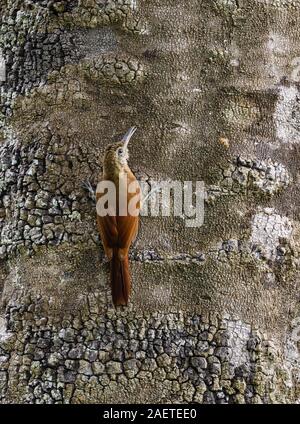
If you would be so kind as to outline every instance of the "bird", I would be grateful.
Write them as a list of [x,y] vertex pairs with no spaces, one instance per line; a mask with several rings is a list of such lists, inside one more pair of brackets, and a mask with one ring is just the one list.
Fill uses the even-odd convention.
[[[135,240],[138,233],[141,189],[135,176],[128,165],[129,154],[128,149],[128,144],[131,138],[136,131],[136,127],[131,127],[119,142],[108,145],[105,151],[103,159],[103,171],[99,178],[96,194],[97,226],[102,242],[105,254],[110,263],[110,274],[112,295],[112,299],[114,306],[127,306],[131,290],[131,286],[128,253],[131,245]],[[109,214],[104,215],[99,213],[98,204],[100,199],[108,192],[105,193],[98,190],[99,184],[107,181],[114,184],[116,192],[116,200],[115,207],[111,209]],[[120,198],[125,199],[125,209],[121,210]],[[130,211],[132,203],[134,203],[134,214]]]

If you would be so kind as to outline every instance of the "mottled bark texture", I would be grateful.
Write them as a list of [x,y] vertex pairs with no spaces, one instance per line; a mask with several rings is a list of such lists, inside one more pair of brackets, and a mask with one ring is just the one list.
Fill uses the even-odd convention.
[[[6,63],[7,79],[1,83],[0,146],[1,315],[0,320],[0,398],[2,402],[47,403],[117,402],[289,403],[300,400],[299,379],[300,362],[299,349],[299,183],[300,101],[298,68],[300,61],[300,1],[283,0],[126,0],[32,1],[1,0],[0,47]],[[133,124],[140,128],[131,146],[131,167],[144,180],[204,180],[208,190],[204,225],[200,228],[186,228],[181,218],[143,218],[139,238],[132,252],[133,294],[129,308],[118,310],[112,308],[107,266],[96,230],[94,204],[80,185],[87,177],[95,183],[101,168],[100,158],[107,144],[118,137]]]

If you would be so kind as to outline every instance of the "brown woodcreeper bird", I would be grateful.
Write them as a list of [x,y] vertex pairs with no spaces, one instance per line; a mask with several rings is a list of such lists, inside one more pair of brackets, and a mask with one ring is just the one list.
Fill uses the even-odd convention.
[[[105,253],[110,262],[110,269],[113,304],[116,306],[121,305],[127,305],[130,293],[131,287],[128,256],[130,246],[137,236],[139,223],[140,195],[140,187],[136,178],[128,166],[128,143],[135,132],[136,128],[132,126],[124,136],[121,141],[110,145],[106,148],[103,161],[103,173],[100,178],[97,188],[96,195],[97,225],[104,248]],[[110,190],[113,196],[107,195]],[[109,189],[113,186],[112,190]]]

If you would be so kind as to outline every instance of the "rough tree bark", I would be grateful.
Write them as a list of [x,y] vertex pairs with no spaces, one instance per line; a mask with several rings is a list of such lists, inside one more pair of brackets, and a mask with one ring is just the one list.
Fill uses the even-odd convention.
[[[284,0],[128,0],[36,1],[0,0],[0,46],[6,65],[6,82],[1,82],[0,143],[0,251],[1,259],[0,282],[1,304],[0,331],[0,398],[2,402],[46,403],[119,402],[289,403],[299,400],[299,258],[299,186],[300,96],[298,83],[300,2]],[[100,158],[106,145],[134,124],[140,129],[131,147],[131,166],[143,180],[204,180],[208,191],[204,225],[199,229],[187,228],[180,218],[143,218],[139,239],[132,253],[133,292],[130,307],[118,311],[112,307],[107,268],[96,231],[94,205],[80,185],[88,177],[95,182],[101,169]]]

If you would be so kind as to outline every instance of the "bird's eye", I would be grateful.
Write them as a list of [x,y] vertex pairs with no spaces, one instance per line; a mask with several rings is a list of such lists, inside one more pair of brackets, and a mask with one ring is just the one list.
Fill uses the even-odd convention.
[[121,148],[118,149],[118,154],[121,155],[123,154],[123,149]]

